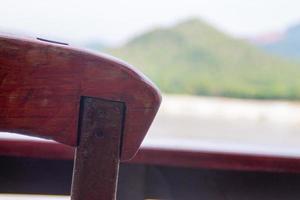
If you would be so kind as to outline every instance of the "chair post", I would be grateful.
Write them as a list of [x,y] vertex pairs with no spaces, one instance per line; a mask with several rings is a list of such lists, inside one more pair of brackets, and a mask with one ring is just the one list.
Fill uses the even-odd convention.
[[71,200],[114,200],[116,197],[116,191],[118,175],[123,125],[125,109],[125,104],[120,102],[110,101],[87,97],[82,97],[80,106],[79,133],[79,143],[75,153],[75,157],[71,195]]

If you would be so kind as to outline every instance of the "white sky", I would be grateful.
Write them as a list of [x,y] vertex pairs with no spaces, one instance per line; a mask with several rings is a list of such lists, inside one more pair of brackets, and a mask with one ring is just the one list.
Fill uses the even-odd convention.
[[295,23],[300,22],[300,0],[184,0],[180,1],[172,0],[108,0],[104,1],[98,0],[53,0],[49,1],[33,0],[0,0],[0,31],[9,32],[24,32],[31,35],[63,40],[67,42],[74,41],[81,42],[96,39],[111,44],[117,44],[124,41],[133,36],[156,26],[166,25],[170,25],[189,17],[193,16],[200,17],[216,26],[220,29],[237,37],[243,37],[276,30],[281,30]]

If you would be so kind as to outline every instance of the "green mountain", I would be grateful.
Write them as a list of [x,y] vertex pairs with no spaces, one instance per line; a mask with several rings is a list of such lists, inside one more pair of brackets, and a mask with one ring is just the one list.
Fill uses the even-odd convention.
[[170,93],[178,93],[200,95],[222,96],[242,98],[300,99],[300,66],[268,54],[249,44],[242,40],[235,39],[217,30],[213,27],[199,20],[193,19],[179,24],[170,28],[162,28],[156,29],[135,38],[122,47],[114,49],[107,49],[106,52],[122,59],[136,66],[154,81],[163,92]]

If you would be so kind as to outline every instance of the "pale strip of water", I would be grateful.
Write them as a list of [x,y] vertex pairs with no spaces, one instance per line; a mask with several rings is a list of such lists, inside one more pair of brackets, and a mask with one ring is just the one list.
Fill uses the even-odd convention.
[[[164,95],[161,108],[147,136],[142,145],[145,147],[155,147],[173,149],[201,151],[213,151],[276,155],[287,156],[300,156],[300,105],[298,102],[278,101],[246,100],[211,97],[203,97],[172,95]],[[24,136],[1,133],[0,138],[8,138],[26,140],[34,138]],[[37,139],[43,141],[45,140]]]

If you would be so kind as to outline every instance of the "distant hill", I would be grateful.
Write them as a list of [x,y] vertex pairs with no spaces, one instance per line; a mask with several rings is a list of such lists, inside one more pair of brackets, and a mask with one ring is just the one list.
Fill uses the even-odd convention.
[[137,67],[152,79],[164,93],[179,93],[200,95],[221,96],[244,98],[285,99],[300,99],[300,65],[283,60],[275,56],[268,55],[254,46],[249,44],[242,40],[234,39],[210,26],[202,21],[196,19],[192,19],[181,23],[171,28],[159,28],[146,33],[133,39],[121,48],[113,49],[107,49],[106,52],[125,60]]
[[266,51],[276,55],[279,55],[287,58],[296,59],[300,60],[300,24],[291,27],[280,36],[277,40],[266,43],[258,41],[257,42],[256,44],[266,50]]
[[88,49],[97,51],[101,51],[106,48],[107,48],[107,44],[106,46],[104,43],[94,40],[96,41],[90,40],[92,41],[86,42],[81,45],[80,46]]

